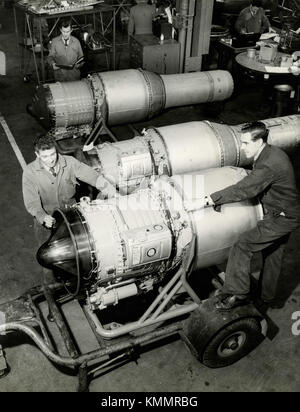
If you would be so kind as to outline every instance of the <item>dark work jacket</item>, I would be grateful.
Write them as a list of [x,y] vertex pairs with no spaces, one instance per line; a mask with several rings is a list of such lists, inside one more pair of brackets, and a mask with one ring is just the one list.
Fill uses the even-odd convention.
[[286,217],[296,217],[300,220],[300,197],[296,185],[294,173],[292,165],[286,153],[274,146],[266,145],[260,154],[253,166],[253,170],[244,178],[236,184],[210,195],[216,206],[228,203],[240,201],[258,196],[264,208],[264,210],[274,214],[284,213]]

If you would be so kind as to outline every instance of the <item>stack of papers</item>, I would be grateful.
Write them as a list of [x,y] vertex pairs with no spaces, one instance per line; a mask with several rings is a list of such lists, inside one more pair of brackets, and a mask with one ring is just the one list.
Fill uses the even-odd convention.
[[281,67],[269,66],[265,66],[265,70],[270,73],[289,73],[290,71],[289,72],[289,67]]
[[277,33],[273,33],[267,32],[269,33],[265,33],[261,34],[260,39],[261,40],[266,40],[274,38],[279,35]]

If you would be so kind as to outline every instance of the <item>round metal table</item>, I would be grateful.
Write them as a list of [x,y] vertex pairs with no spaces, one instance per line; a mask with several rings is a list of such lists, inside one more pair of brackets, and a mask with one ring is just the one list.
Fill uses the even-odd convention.
[[[271,106],[271,113],[274,117],[288,114],[292,99],[294,99],[297,86],[295,78],[289,71],[289,67],[280,67],[281,59],[283,57],[291,56],[289,54],[278,52],[274,62],[263,62],[259,61],[259,51],[257,50],[254,58],[248,57],[247,52],[239,53],[235,58],[236,62],[239,66],[244,75],[256,80],[262,91],[262,100],[266,104]],[[242,76],[239,81],[243,81]]]
[[280,76],[285,75],[290,75],[292,74],[288,71],[288,67],[280,67],[280,62],[282,57],[286,57],[291,56],[285,53],[278,52],[274,62],[263,62],[259,61],[259,51],[256,51],[254,58],[249,58],[246,52],[239,53],[235,58],[237,63],[245,69],[263,74],[265,79],[268,79],[270,75],[276,75]]

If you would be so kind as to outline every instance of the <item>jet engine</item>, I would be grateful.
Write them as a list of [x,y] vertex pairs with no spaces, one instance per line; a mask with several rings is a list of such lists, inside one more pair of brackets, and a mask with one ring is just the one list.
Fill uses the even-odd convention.
[[[247,159],[241,149],[240,137],[242,125],[232,126],[205,121],[198,121],[156,128],[152,127],[144,131],[141,135],[129,140],[112,143],[107,142],[98,145],[86,152],[85,161],[107,177],[109,181],[118,187],[121,192],[128,193],[140,186],[145,180],[153,175],[175,175],[185,173],[190,173],[204,169],[227,166],[238,166],[243,167],[251,164],[254,159]],[[298,146],[300,142],[299,132],[300,126],[300,115],[294,115],[264,120],[263,121],[270,130],[268,143],[279,147],[286,151],[290,151]]]
[[233,91],[233,79],[229,72],[221,70],[168,75],[160,75],[147,71],[129,69],[125,70],[96,73],[81,81],[67,82],[60,82],[45,84],[38,87],[31,106],[30,111],[46,128],[51,128],[57,139],[84,135],[88,135],[97,121],[101,119],[110,126],[125,123],[132,123],[151,118],[167,108],[188,105],[224,100],[230,97]]
[[[40,264],[46,267],[62,271],[64,279],[74,285],[71,293],[75,296],[85,290],[88,306],[91,311],[102,310],[111,305],[117,305],[120,300],[150,291],[170,277],[171,287],[176,287],[174,293],[186,292],[196,300],[195,295],[185,279],[187,256],[191,256],[192,270],[196,270],[221,263],[227,258],[229,249],[241,233],[254,227],[262,215],[261,205],[254,200],[226,205],[218,212],[211,208],[198,207],[199,200],[206,194],[219,190],[242,179],[247,173],[242,169],[226,167],[222,169],[210,169],[196,174],[154,178],[149,187],[128,195],[106,200],[82,198],[80,202],[67,211],[57,210],[54,215],[58,224],[49,240],[38,251],[37,258]],[[175,310],[164,312],[152,322],[190,312],[192,303]],[[198,198],[197,210],[187,212],[186,202],[192,203]],[[123,329],[113,332],[115,336],[122,333]],[[130,328],[136,329],[137,325],[132,323]],[[102,330],[102,334],[109,333]]]

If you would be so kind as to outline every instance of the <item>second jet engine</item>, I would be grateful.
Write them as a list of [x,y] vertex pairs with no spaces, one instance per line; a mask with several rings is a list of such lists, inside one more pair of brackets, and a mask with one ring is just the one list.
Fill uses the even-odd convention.
[[[152,127],[144,131],[141,135],[129,140],[112,143],[103,143],[96,146],[91,150],[86,152],[85,161],[107,177],[110,182],[119,188],[120,192],[127,193],[135,189],[150,176],[163,174],[172,175],[195,172],[203,169],[228,166],[236,166],[243,167],[251,164],[254,159],[247,159],[242,150],[240,140],[242,125],[232,126],[205,121],[197,121],[156,128]],[[299,131],[300,127],[300,115],[293,115],[284,117],[262,120],[270,130],[268,141],[269,144],[277,146],[287,151],[295,149],[300,143]]]

